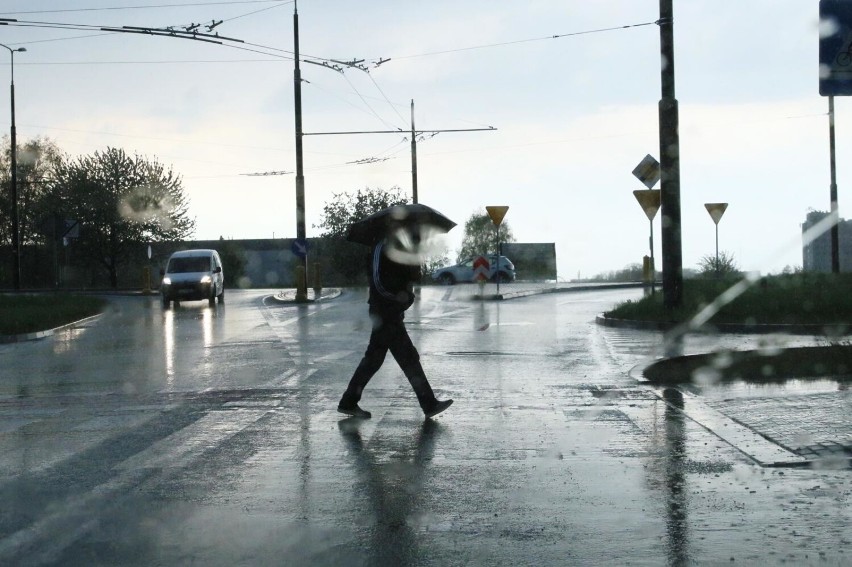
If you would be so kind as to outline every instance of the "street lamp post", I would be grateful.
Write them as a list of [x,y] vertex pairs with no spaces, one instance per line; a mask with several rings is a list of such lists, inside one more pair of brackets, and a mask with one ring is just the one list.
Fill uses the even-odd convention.
[[13,265],[13,286],[16,291],[20,289],[20,237],[19,222],[17,172],[16,153],[17,155],[15,116],[14,66],[14,52],[25,52],[26,48],[22,47],[13,49],[1,43],[0,45],[10,51],[11,61],[11,77],[10,88],[11,110],[10,147],[10,156],[12,196]]

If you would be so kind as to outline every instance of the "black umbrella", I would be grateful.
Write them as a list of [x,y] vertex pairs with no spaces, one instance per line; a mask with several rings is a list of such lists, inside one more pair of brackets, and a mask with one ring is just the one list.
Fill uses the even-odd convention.
[[348,229],[346,239],[350,241],[367,245],[372,245],[388,235],[392,231],[399,228],[415,229],[426,228],[431,228],[441,232],[447,232],[457,225],[441,213],[430,207],[419,203],[395,205],[379,211],[351,224]]

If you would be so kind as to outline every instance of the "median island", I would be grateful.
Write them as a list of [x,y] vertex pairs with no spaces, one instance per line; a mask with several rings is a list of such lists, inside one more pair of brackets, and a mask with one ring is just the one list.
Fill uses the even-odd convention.
[[708,279],[688,279],[684,281],[682,307],[668,310],[663,304],[663,295],[660,290],[639,300],[625,302],[602,314],[606,324],[640,327],[646,323],[649,328],[668,329],[693,327],[710,332],[809,334],[824,337],[825,346],[789,348],[766,352],[748,351],[673,357],[653,363],[643,370],[644,378],[659,383],[673,383],[690,381],[701,375],[716,379],[781,380],[792,378],[834,377],[843,380],[852,379],[852,274],[826,274],[804,273],[763,277],[748,283],[741,278]]

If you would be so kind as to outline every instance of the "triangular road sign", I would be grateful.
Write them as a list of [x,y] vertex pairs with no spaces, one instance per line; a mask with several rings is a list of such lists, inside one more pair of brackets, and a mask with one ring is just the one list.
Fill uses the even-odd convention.
[[495,226],[499,226],[509,208],[508,206],[485,206],[486,210],[492,221]]
[[728,203],[705,203],[705,207],[708,212],[717,226],[727,208]]
[[660,190],[648,189],[650,190],[635,190],[633,193],[649,220],[649,221],[653,221],[661,203]]

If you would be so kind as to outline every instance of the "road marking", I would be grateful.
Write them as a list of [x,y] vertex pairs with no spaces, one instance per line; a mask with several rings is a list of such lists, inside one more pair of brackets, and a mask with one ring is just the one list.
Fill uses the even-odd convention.
[[146,449],[117,464],[114,468],[123,471],[130,471],[136,469],[165,468],[179,468],[187,466],[192,461],[201,457],[209,447],[218,445],[268,414],[272,409],[254,410],[249,408],[230,411],[216,411],[206,415],[192,424],[153,444]]

